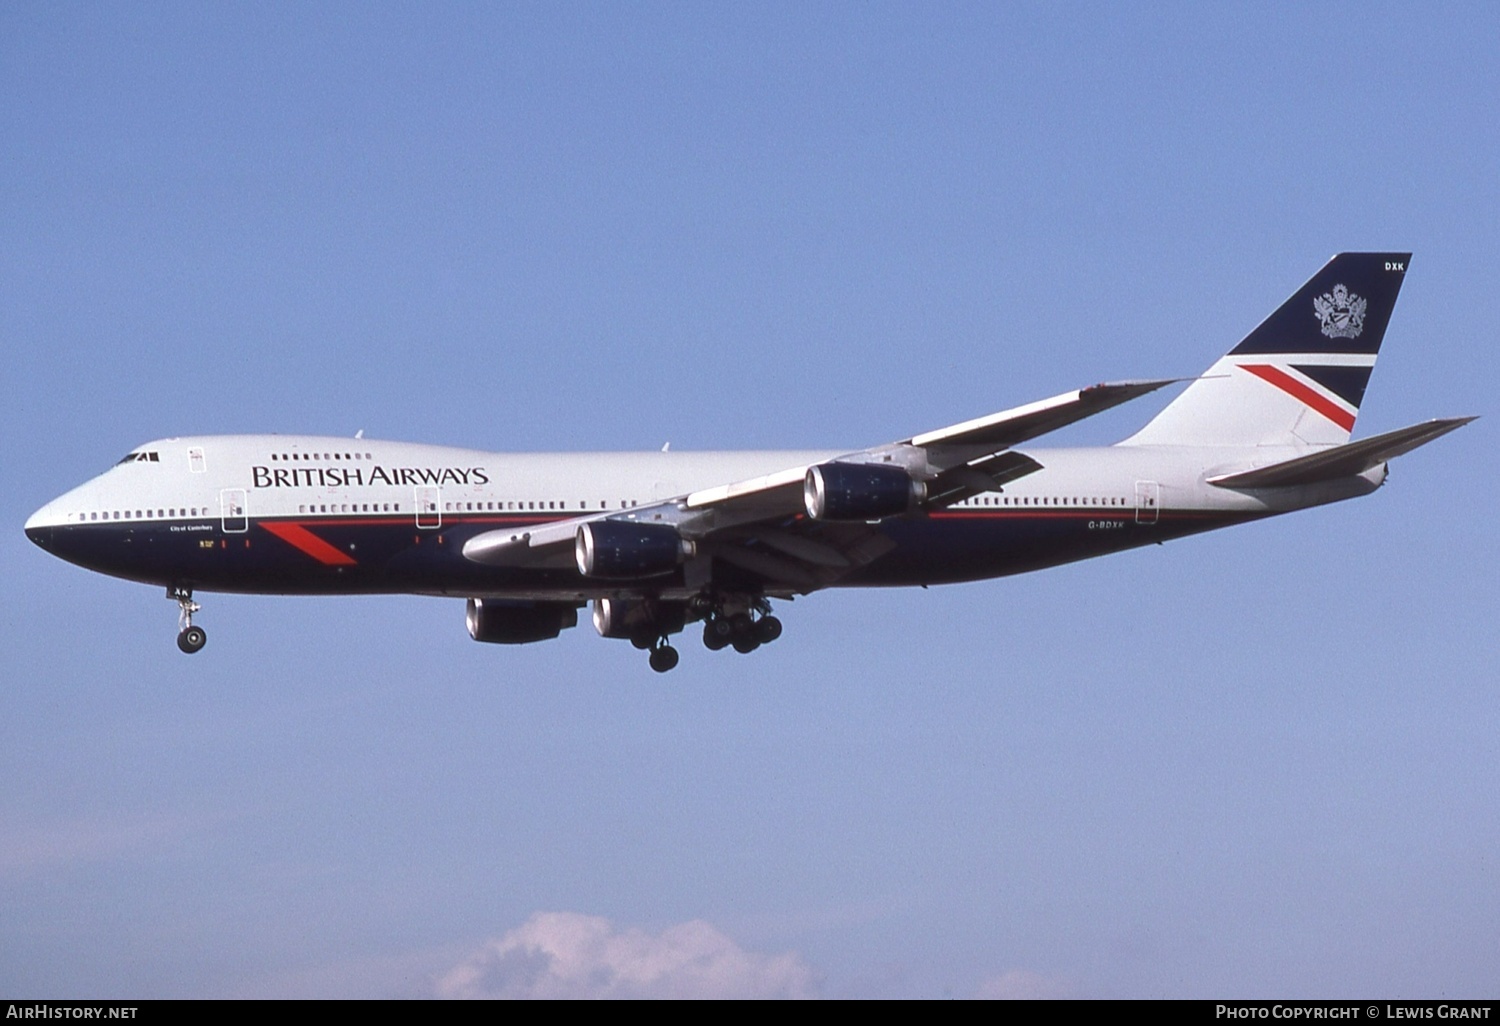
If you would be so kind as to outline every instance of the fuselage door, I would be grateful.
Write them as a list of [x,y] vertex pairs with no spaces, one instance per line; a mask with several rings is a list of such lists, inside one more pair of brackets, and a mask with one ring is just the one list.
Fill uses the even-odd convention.
[[1158,482],[1152,481],[1136,481],[1136,504],[1135,519],[1138,524],[1154,524],[1158,521],[1160,502],[1160,486]]
[[433,529],[441,527],[440,487],[432,485],[415,485],[415,517],[416,526],[421,529]]
[[248,529],[247,494],[245,489],[232,488],[220,490],[222,529],[224,533],[245,533]]

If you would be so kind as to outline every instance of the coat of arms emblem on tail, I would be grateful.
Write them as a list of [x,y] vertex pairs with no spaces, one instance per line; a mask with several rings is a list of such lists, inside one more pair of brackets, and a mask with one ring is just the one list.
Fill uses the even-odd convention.
[[1332,291],[1314,299],[1315,316],[1320,320],[1322,334],[1330,338],[1356,338],[1361,334],[1367,306],[1367,302],[1364,298],[1350,292],[1344,284],[1337,284]]

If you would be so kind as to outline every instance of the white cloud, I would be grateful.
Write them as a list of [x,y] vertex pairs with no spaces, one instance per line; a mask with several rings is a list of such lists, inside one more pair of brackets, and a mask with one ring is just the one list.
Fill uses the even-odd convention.
[[1070,997],[1070,989],[1063,981],[1025,969],[1012,969],[982,981],[976,996],[980,999],[1021,1000],[1061,999]]
[[655,935],[636,929],[618,929],[608,919],[569,912],[538,912],[521,926],[490,942],[438,979],[435,990],[443,998],[805,998],[817,996],[817,975],[793,952],[770,956],[745,950],[708,922],[692,921],[672,926]]

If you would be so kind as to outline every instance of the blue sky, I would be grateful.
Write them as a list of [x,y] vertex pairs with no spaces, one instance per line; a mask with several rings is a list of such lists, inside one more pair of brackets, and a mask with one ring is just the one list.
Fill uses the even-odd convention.
[[[1432,416],[1492,413],[1500,159],[1494,7],[1382,5],[445,5],[28,5],[0,10],[0,322],[6,447],[0,787],[0,993],[33,996],[405,996],[580,992],[603,968],[621,992],[846,996],[1493,996],[1500,987],[1500,844],[1493,446],[1488,418],[1395,463],[1388,487],[1361,501],[1020,578],[937,590],[818,594],[784,609],[786,637],[747,659],[686,644],[681,668],[657,678],[631,648],[583,629],[526,649],[473,645],[453,600],[205,597],[209,648],[190,660],[174,649],[175,609],[157,592],[57,563],[21,535],[26,515],[147,439],[179,434],[284,431],[410,439],[499,450],[868,446],[1105,379],[1197,374],[1340,249],[1415,252],[1356,434],[1373,434]],[[1155,409],[1147,398],[1057,437],[1074,445],[1122,438]],[[517,969],[532,948],[554,954],[550,976]],[[700,955],[691,979],[670,952]]]

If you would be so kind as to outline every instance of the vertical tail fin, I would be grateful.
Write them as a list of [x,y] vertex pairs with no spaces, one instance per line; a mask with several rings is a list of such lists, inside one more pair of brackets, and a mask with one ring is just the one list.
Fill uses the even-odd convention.
[[1335,256],[1290,298],[1136,434],[1121,444],[1221,445],[1226,446],[1320,446],[1347,443],[1410,259],[1410,253],[1346,253]]

